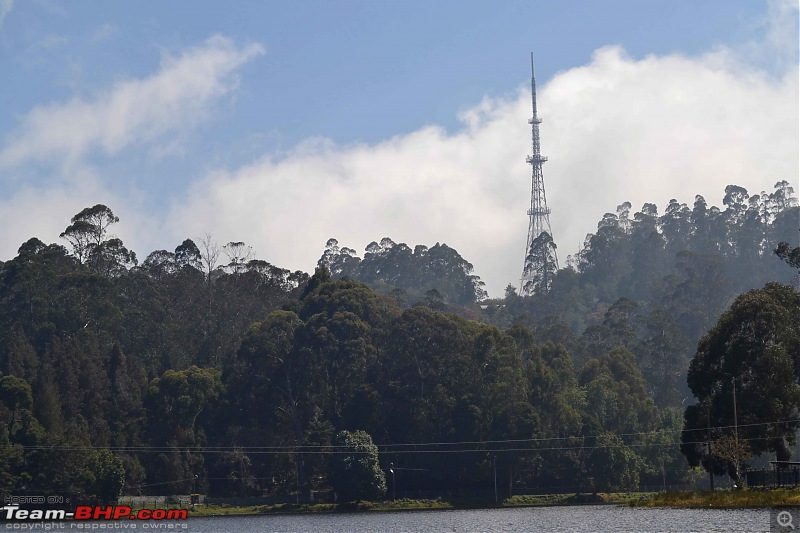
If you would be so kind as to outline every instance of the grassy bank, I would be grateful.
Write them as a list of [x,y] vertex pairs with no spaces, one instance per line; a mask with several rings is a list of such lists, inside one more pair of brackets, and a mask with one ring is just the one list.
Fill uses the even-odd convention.
[[623,493],[598,493],[558,494],[526,495],[514,496],[505,500],[502,507],[520,507],[562,505],[611,504],[630,504],[645,500],[650,496],[650,493],[630,492]]
[[217,504],[207,505],[197,505],[189,509],[189,516],[221,516],[267,514],[292,514],[379,511],[419,510],[436,509],[450,509],[457,508],[450,502],[439,500],[421,500],[403,499],[395,501],[372,502],[362,501],[337,504],[324,503],[310,504],[285,504],[246,506],[221,505]]
[[505,508],[565,505],[608,504],[628,505],[648,497],[643,493],[615,493],[573,494],[554,494],[514,496],[503,501],[498,506],[493,500],[477,499],[455,499],[451,500],[435,499],[401,499],[394,501],[370,502],[364,501],[336,504],[325,503],[309,504],[288,504],[237,506],[220,504],[198,505],[189,510],[189,516],[214,516],[268,514],[323,513],[379,511],[405,511],[459,509]]
[[477,499],[402,499],[394,501],[371,502],[363,501],[335,504],[331,503],[256,505],[251,506],[216,504],[202,504],[189,508],[189,516],[217,516],[279,514],[294,514],[385,511],[402,511],[526,507],[584,505],[625,505],[651,507],[725,508],[763,508],[787,506],[800,506],[800,489],[746,489],[744,490],[690,491],[655,493],[628,492],[624,493],[603,493],[520,495],[505,499],[498,506],[493,500]]
[[745,489],[735,491],[729,490],[669,492],[653,494],[647,499],[633,503],[638,506],[647,506],[705,508],[751,508],[793,506],[800,506],[800,489]]

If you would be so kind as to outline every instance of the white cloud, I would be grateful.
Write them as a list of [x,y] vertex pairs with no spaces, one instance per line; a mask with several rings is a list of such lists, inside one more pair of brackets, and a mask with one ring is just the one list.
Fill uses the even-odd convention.
[[108,39],[114,35],[118,30],[116,26],[112,23],[106,22],[100,26],[95,29],[91,34],[88,40],[92,43],[99,43],[104,41]]
[[169,133],[189,128],[207,116],[209,105],[235,88],[237,84],[236,70],[243,64],[264,51],[257,43],[240,49],[229,39],[215,35],[200,46],[188,49],[176,57],[165,55],[158,72],[147,78],[122,81],[90,101],[76,98],[66,103],[56,102],[37,107],[23,117],[20,127],[7,138],[0,154],[0,169],[18,166],[29,162],[52,161],[79,163],[89,150],[96,149],[111,156],[129,145],[154,141]]
[[35,237],[47,243],[52,242],[67,226],[71,217],[87,206],[87,198],[97,199],[90,204],[109,202],[106,205],[114,205],[114,201],[120,199],[111,195],[93,173],[85,170],[79,170],[81,175],[75,180],[77,185],[65,186],[61,184],[53,184],[46,188],[24,186],[9,194],[0,201],[0,226],[4,229],[3,236],[0,240],[4,254],[3,259],[15,256],[19,245],[31,238]]
[[[264,51],[258,43],[239,48],[229,39],[215,35],[199,46],[188,49],[176,56],[165,55],[157,72],[148,77],[120,82],[91,100],[76,99],[63,103],[50,103],[36,108],[24,115],[17,130],[8,135],[0,148],[0,178],[5,186],[0,199],[0,224],[4,230],[0,236],[0,252],[3,258],[13,257],[20,243],[35,235],[48,243],[57,238],[72,216],[86,206],[102,203],[110,206],[124,222],[116,230],[129,246],[145,241],[158,234],[153,215],[141,208],[144,199],[119,180],[114,184],[99,177],[103,173],[88,163],[88,157],[99,153],[113,155],[130,146],[144,145],[155,151],[176,150],[175,143],[189,129],[208,116],[215,103],[235,89],[238,83],[237,70],[246,62]],[[36,176],[40,171],[47,175],[45,183],[38,183]]]
[[[93,98],[46,104],[29,111],[0,147],[0,175],[9,187],[0,201],[0,254],[9,258],[30,235],[53,241],[74,213],[99,201],[107,204],[123,219],[117,234],[142,256],[156,248],[171,248],[187,237],[212,232],[220,241],[245,240],[265,260],[294,269],[312,270],[329,236],[357,250],[385,236],[413,245],[446,242],[473,263],[492,295],[499,296],[507,283],[517,284],[524,254],[530,187],[530,167],[523,162],[530,149],[530,100],[527,85],[510,98],[488,98],[461,113],[462,129],[451,134],[434,125],[373,144],[338,145],[329,139],[310,139],[279,157],[270,153],[243,167],[217,169],[198,182],[164,216],[142,210],[143,200],[97,177],[103,174],[87,165],[88,156],[113,156],[126,148],[145,146],[149,153],[180,150],[180,138],[209,115],[215,103],[236,89],[238,69],[264,50],[258,45],[240,47],[219,35],[175,56],[166,56],[153,76],[120,82]],[[747,53],[721,48],[699,58],[676,55],[630,58],[618,46],[599,49],[587,65],[562,72],[538,86],[543,153],[551,158],[544,170],[553,231],[561,260],[575,251],[603,214],[627,199],[636,210],[645,202],[655,202],[662,208],[672,196],[691,204],[695,194],[703,194],[709,202],[719,204],[725,186],[733,182],[756,192],[782,179],[798,183],[798,71],[796,58],[781,69],[757,69],[736,58]],[[53,167],[53,178],[40,188],[24,182],[27,173]],[[783,49],[787,31],[771,27],[767,40],[771,49]],[[785,4],[773,3],[773,22]]]
[[766,37],[763,43],[755,43],[754,47],[758,50],[763,58],[774,62],[778,70],[797,63],[798,27],[798,13],[800,5],[797,0],[769,0],[767,13],[762,23],[767,29]]
[[605,48],[596,53],[590,65],[558,75],[546,88],[546,109],[552,110],[550,123],[554,143],[549,151],[552,156],[549,190],[566,211],[554,204],[554,232],[576,239],[566,243],[568,249],[575,249],[581,228],[593,229],[579,213],[591,214],[591,222],[626,199],[637,209],[646,201],[656,202],[661,209],[671,197],[690,204],[697,193],[719,206],[725,185],[737,183],[756,193],[782,179],[798,180],[798,89],[796,68],[778,81],[715,54],[696,59],[674,56],[631,60],[618,48]]
[[[524,87],[513,99],[487,99],[462,114],[463,130],[450,134],[431,126],[372,145],[339,146],[326,139],[309,140],[280,160],[267,156],[243,168],[213,172],[192,188],[188,199],[175,208],[165,225],[179,243],[189,227],[197,236],[210,229],[222,241],[243,240],[254,246],[260,257],[284,267],[312,270],[328,237],[336,237],[341,244],[361,250],[369,242],[386,236],[409,244],[446,242],[474,264],[492,295],[501,295],[506,283],[518,284],[524,253],[530,185],[530,167],[523,162],[530,144],[528,89]],[[627,200],[637,209],[645,202],[655,202],[661,209],[672,196],[691,204],[695,194],[703,194],[710,203],[719,204],[726,184],[735,183],[757,192],[782,179],[798,182],[798,74],[796,65],[780,80],[738,63],[724,49],[702,57],[651,56],[638,60],[627,57],[621,48],[610,47],[597,50],[589,64],[563,72],[542,86],[539,95],[543,153],[551,157],[544,170],[553,230],[561,259],[576,251],[587,232],[594,230],[601,215]]]
[[2,28],[3,23],[6,18],[13,8],[14,0],[0,0],[0,28]]

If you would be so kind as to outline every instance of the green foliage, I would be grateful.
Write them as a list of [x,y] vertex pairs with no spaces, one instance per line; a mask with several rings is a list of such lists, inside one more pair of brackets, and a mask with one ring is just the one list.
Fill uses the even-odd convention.
[[523,278],[527,280],[522,288],[524,294],[529,294],[547,292],[551,287],[553,278],[556,271],[556,264],[555,255],[556,245],[548,232],[542,232],[532,242],[525,259],[525,266],[523,270]]
[[800,247],[791,248],[788,242],[780,242],[775,250],[775,254],[789,265],[797,269],[800,273]]
[[[646,203],[635,214],[627,201],[603,216],[595,233],[588,235],[582,250],[565,262],[570,266],[553,274],[549,291],[523,297],[507,291],[506,298],[488,306],[483,318],[505,328],[517,321],[536,331],[537,340],[556,340],[550,336],[562,329],[556,341],[564,344],[578,367],[621,344],[632,352],[643,372],[648,392],[660,407],[675,407],[690,394],[686,384],[686,373],[692,349],[738,295],[770,281],[788,281],[792,276],[790,265],[779,261],[772,251],[778,249],[780,257],[790,257],[791,246],[778,244],[796,239],[799,208],[789,182],[780,181],[772,193],[749,194],[744,188],[733,185],[726,188],[721,209],[710,205],[699,195],[691,207],[672,198],[661,215],[655,204]],[[620,302],[627,300],[635,305],[626,309],[619,309]]]
[[108,275],[119,275],[137,263],[135,254],[125,248],[120,239],[113,237],[106,239],[109,227],[113,224],[119,222],[119,218],[115,216],[112,210],[103,204],[98,204],[92,207],[87,207],[71,218],[71,223],[60,236],[69,242],[75,256],[80,262],[88,265],[92,270]]
[[107,450],[99,450],[92,453],[87,466],[93,475],[94,479],[90,489],[90,493],[96,500],[105,504],[115,503],[121,494],[125,484],[125,471],[121,460],[113,454]]
[[657,417],[657,411],[652,400],[646,393],[644,380],[633,355],[626,348],[618,347],[598,359],[590,360],[582,369],[580,383],[585,387],[587,398],[587,409],[588,419],[584,423],[590,427],[592,432],[607,431],[620,434],[653,431]]
[[[741,432],[745,447],[736,448],[725,431],[703,432],[711,420],[730,426],[731,371],[736,374],[740,424],[796,418],[796,291],[773,285],[737,300],[727,319],[699,341],[739,293],[773,279],[789,280],[794,250],[782,244],[797,235],[797,210],[789,183],[779,182],[772,194],[749,195],[742,187],[727,188],[722,211],[697,197],[692,208],[672,200],[661,217],[653,203],[634,213],[627,202],[605,216],[569,268],[539,273],[547,289],[523,298],[510,286],[504,298],[481,303],[486,310],[476,322],[484,287],[468,262],[447,245],[409,247],[387,238],[368,246],[363,257],[331,240],[313,277],[258,260],[243,241],[218,246],[209,237],[150,253],[142,263],[109,231],[118,218],[102,203],[77,213],[63,235],[68,248],[31,239],[21,245],[17,256],[0,267],[0,494],[67,493],[79,498],[111,502],[118,494],[199,492],[230,496],[268,495],[293,501],[331,488],[337,434],[368,435],[388,450],[382,460],[394,462],[398,491],[450,491],[493,496],[494,476],[504,499],[522,488],[579,490],[681,482],[690,478],[685,460],[677,453],[689,355],[698,346],[689,381],[700,402],[685,411],[690,460],[721,473],[730,470],[731,456],[774,452],[784,458],[794,443],[791,423]],[[376,458],[361,479],[373,479],[381,492]],[[397,443],[421,443],[413,454],[395,452]],[[371,440],[358,439],[357,449],[370,449]],[[712,441],[712,453],[692,443]],[[550,253],[555,244],[546,241],[539,252]],[[464,453],[440,453],[463,445]],[[373,454],[350,451],[356,460]]]
[[148,391],[147,400],[152,423],[171,431],[183,429],[194,430],[199,416],[221,393],[220,372],[213,369],[203,369],[194,366],[182,371],[167,370],[162,376],[151,381]]
[[3,376],[0,380],[0,402],[13,413],[17,413],[21,410],[30,410],[32,406],[32,394],[30,385],[25,380],[11,376]]
[[413,251],[404,243],[396,243],[387,237],[378,242],[372,242],[366,248],[363,260],[358,257],[355,250],[348,248],[340,248],[336,239],[329,239],[324,252],[318,263],[318,267],[327,269],[334,278],[346,277],[367,283],[372,287],[388,294],[399,289],[422,299],[424,294],[434,289],[443,300],[459,306],[467,306],[486,298],[484,284],[477,275],[473,275],[473,266],[459,255],[457,251],[444,244],[437,244],[430,248],[422,245],[416,245]]
[[378,450],[369,434],[363,431],[350,432],[341,430],[334,439],[335,452],[332,456],[331,463],[331,479],[332,485],[338,496],[339,501],[346,502],[360,500],[366,500],[370,501],[382,499],[387,489],[385,476],[379,465]]
[[618,492],[634,490],[639,486],[640,459],[634,451],[624,444],[619,436],[609,433],[603,433],[595,439],[594,446],[590,458],[590,471],[595,481],[595,489],[610,492]]
[[[798,380],[800,345],[800,294],[790,286],[771,283],[762,288],[750,291],[736,299],[731,308],[722,315],[718,323],[701,340],[688,372],[688,383],[699,404],[686,408],[683,452],[692,465],[703,464],[706,469],[734,474],[737,470],[730,453],[723,453],[719,438],[730,436],[730,427],[734,425],[733,397],[735,388],[740,441],[749,443],[748,449],[756,455],[766,452],[775,453],[778,460],[789,460],[791,447],[795,442],[798,425],[796,414],[800,408],[800,386]],[[707,441],[716,441],[709,456]]]

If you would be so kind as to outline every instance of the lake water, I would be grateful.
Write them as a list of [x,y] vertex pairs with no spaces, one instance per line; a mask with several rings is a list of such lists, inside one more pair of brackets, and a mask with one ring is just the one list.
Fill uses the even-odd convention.
[[639,508],[608,506],[561,506],[507,509],[403,512],[375,512],[344,514],[202,518],[191,518],[186,524],[190,533],[245,532],[327,533],[340,532],[356,533],[393,532],[577,532],[749,532],[770,530],[770,511],[763,509],[710,510],[697,509]]

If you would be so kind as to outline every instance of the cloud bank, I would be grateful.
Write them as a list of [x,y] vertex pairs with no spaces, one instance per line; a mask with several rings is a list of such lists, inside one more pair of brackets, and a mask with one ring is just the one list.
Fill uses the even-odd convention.
[[238,80],[233,73],[243,64],[264,51],[260,45],[252,44],[239,50],[231,40],[221,36],[213,36],[200,46],[188,49],[178,57],[164,56],[159,71],[148,78],[121,81],[91,101],[76,98],[66,103],[53,103],[35,108],[26,115],[17,131],[9,138],[0,154],[0,168],[14,167],[27,162],[57,159],[69,162],[79,161],[90,150],[97,150],[106,155],[114,155],[127,146],[156,140],[171,132],[191,127],[206,117],[209,104],[235,89]]
[[3,258],[13,257],[20,243],[34,235],[48,242],[55,240],[74,214],[90,204],[105,203],[129,223],[118,230],[123,238],[128,234],[132,243],[156,241],[159,229],[152,213],[143,212],[125,182],[89,161],[100,156],[111,160],[125,149],[138,148],[158,150],[211,116],[215,104],[235,91],[241,66],[264,52],[259,44],[238,47],[231,39],[215,35],[199,46],[189,48],[175,56],[165,54],[157,71],[149,77],[121,81],[90,99],[75,98],[67,102],[51,103],[34,108],[20,119],[20,125],[5,138],[0,150],[0,179],[6,191],[0,204],[0,224],[4,229],[0,239],[0,252]]
[[[0,146],[0,178],[7,191],[0,203],[0,258],[12,257],[21,242],[32,236],[53,242],[76,211],[99,202],[106,203],[123,219],[116,233],[141,256],[159,248],[172,249],[186,237],[197,238],[210,231],[221,243],[239,239],[254,247],[259,257],[283,267],[312,271],[328,237],[357,250],[385,236],[410,245],[447,243],[472,262],[491,294],[498,297],[509,282],[517,286],[525,251],[531,172],[524,159],[530,152],[530,98],[527,83],[505,97],[487,98],[460,113],[461,127],[451,132],[432,124],[379,142],[341,145],[324,138],[311,138],[284,154],[267,153],[245,164],[218,168],[197,179],[166,212],[149,212],[147,197],[132,195],[130,186],[113,171],[125,155],[143,158],[166,149],[213,116],[218,103],[236,94],[242,67],[265,51],[259,44],[239,46],[228,38],[216,36],[177,55],[166,55],[153,75],[120,81],[92,97],[42,105],[26,113]],[[561,262],[577,249],[604,213],[629,200],[636,210],[646,201],[663,208],[671,197],[690,204],[698,193],[719,206],[725,186],[734,182],[756,193],[783,179],[798,183],[798,70],[795,52],[785,53],[790,32],[773,20],[764,42],[740,51],[721,48],[699,57],[671,55],[630,58],[621,47],[611,46],[596,50],[588,64],[560,72],[549,80],[538,80],[543,154],[550,158],[544,170],[552,227]],[[787,4],[776,1],[767,16],[783,21]],[[771,50],[780,61],[769,66],[750,60]],[[204,160],[204,154],[186,154]]]
[[[174,207],[165,225],[176,243],[190,232],[213,231],[220,241],[245,240],[266,260],[291,268],[312,270],[328,237],[336,237],[341,244],[361,250],[371,241],[387,236],[410,245],[446,242],[473,263],[492,295],[499,296],[507,283],[518,284],[525,249],[531,173],[523,158],[530,152],[530,101],[528,87],[522,87],[512,98],[488,99],[462,113],[463,129],[451,134],[433,125],[377,143],[340,146],[327,139],[312,139],[279,158],[271,154],[243,167],[214,171],[192,187],[187,200]],[[662,209],[671,197],[690,204],[698,193],[719,206],[725,186],[734,182],[756,193],[783,179],[798,183],[798,74],[796,65],[779,79],[740,63],[724,49],[696,58],[674,55],[630,59],[622,48],[611,46],[596,51],[588,65],[561,72],[538,89],[543,153],[551,158],[544,170],[552,227],[561,260],[574,253],[605,212],[628,200],[638,209],[644,202],[654,202]]]

